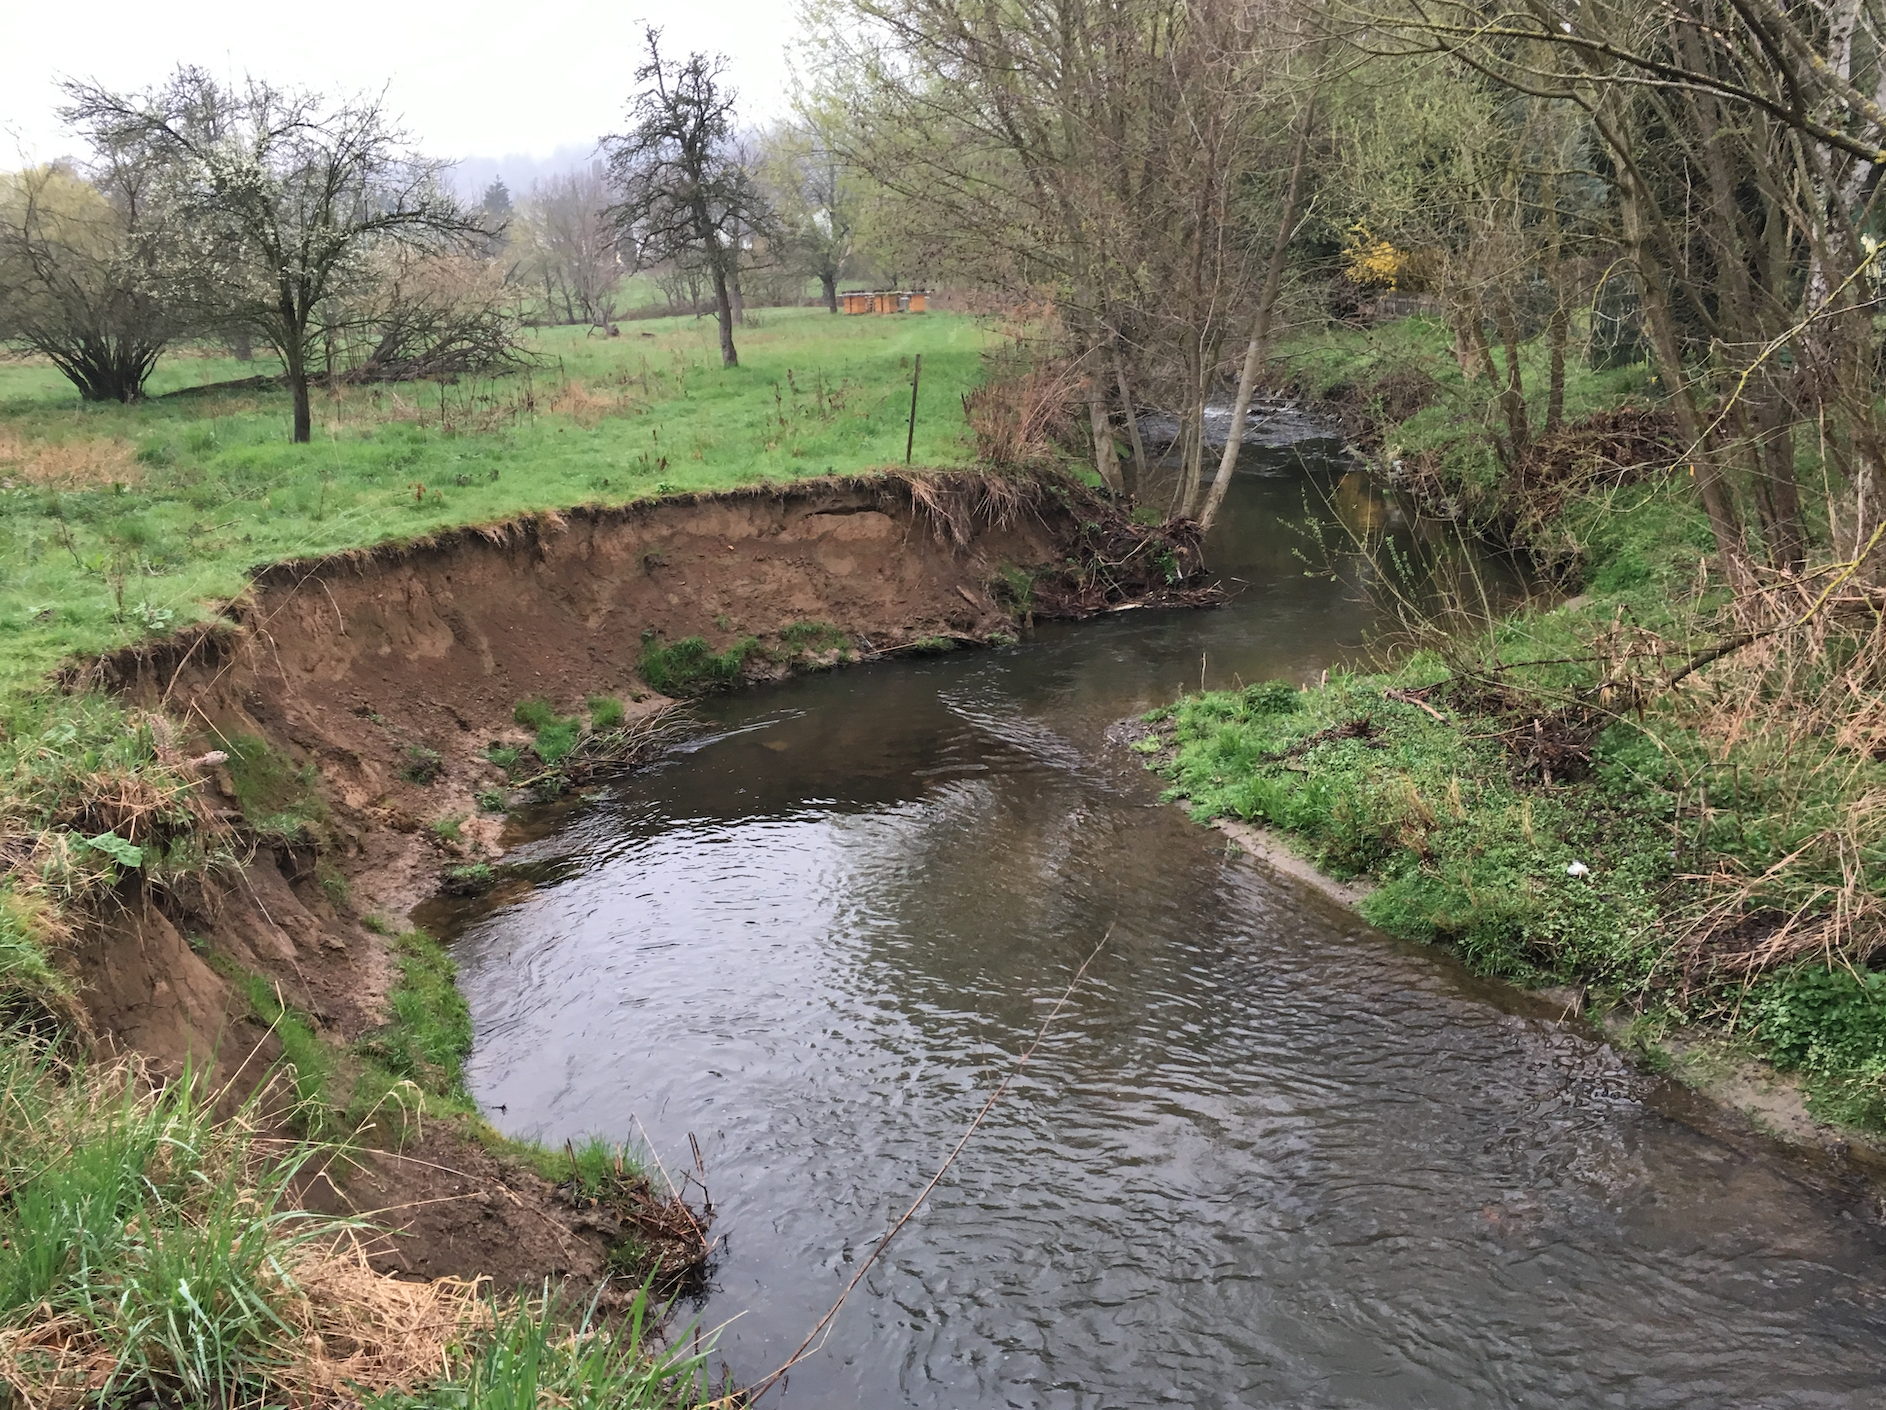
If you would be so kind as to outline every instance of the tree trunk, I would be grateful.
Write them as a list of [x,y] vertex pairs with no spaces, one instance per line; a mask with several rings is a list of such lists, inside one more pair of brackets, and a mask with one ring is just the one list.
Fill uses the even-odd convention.
[[287,375],[293,399],[293,442],[300,444],[310,443],[311,439],[311,411],[307,371],[301,350],[298,346],[291,349],[287,362]]
[[1102,384],[1099,378],[1090,376],[1087,380],[1086,397],[1094,446],[1096,469],[1109,492],[1116,497],[1123,497],[1125,489],[1117,457]]
[[1549,355],[1549,376],[1548,397],[1544,429],[1548,435],[1559,430],[1563,420],[1566,373],[1566,356],[1569,326],[1569,314],[1563,297],[1555,295],[1556,300],[1548,331]]
[[1198,511],[1202,474],[1206,401],[1201,367],[1199,376],[1194,379],[1194,393],[1192,405],[1188,410],[1189,430],[1183,458],[1182,491],[1180,517],[1193,519]]
[[1496,324],[1501,338],[1503,358],[1506,369],[1506,383],[1500,398],[1507,429],[1508,472],[1516,474],[1522,470],[1530,440],[1529,418],[1523,389],[1518,320],[1509,291],[1501,288],[1496,306]]
[[837,294],[836,289],[837,277],[835,272],[820,274],[823,299],[829,312],[835,314],[839,311]]
[[712,274],[722,359],[724,367],[738,366],[738,362],[733,333],[734,322],[732,306],[726,274],[717,261],[713,265]]
[[1690,469],[1711,526],[1726,577],[1733,588],[1742,588],[1752,581],[1739,517],[1730,488],[1722,473],[1718,451],[1700,416],[1683,363],[1673,317],[1659,267],[1644,245],[1641,217],[1634,216],[1635,180],[1626,184],[1626,236],[1640,288],[1640,300],[1659,372],[1668,389],[1680,434],[1692,457]]
[[737,262],[728,274],[727,283],[730,300],[731,318],[736,325],[744,327],[744,299],[739,280]]
[[1133,460],[1133,478],[1128,488],[1129,494],[1135,495],[1146,485],[1148,469],[1144,446],[1138,423],[1133,399],[1116,338],[1112,346],[1112,361],[1123,413],[1129,436]]
[[1777,566],[1797,573],[1805,567],[1808,547],[1795,471],[1794,430],[1785,401],[1772,393],[1758,409],[1758,424],[1761,428],[1765,481],[1769,489],[1773,517],[1772,554]]
[[1295,222],[1295,215],[1311,127],[1314,98],[1305,102],[1294,141],[1290,177],[1276,235],[1253,321],[1223,453],[1199,521],[1202,530],[1208,532],[1228,491],[1241,447],[1250,405],[1268,350],[1271,319]]

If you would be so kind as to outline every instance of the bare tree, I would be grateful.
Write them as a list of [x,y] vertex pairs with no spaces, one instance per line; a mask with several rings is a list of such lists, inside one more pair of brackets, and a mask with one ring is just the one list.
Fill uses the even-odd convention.
[[847,155],[868,172],[879,194],[868,220],[874,237],[980,286],[1006,287],[1020,297],[1050,294],[1080,381],[1097,474],[1117,494],[1127,489],[1111,431],[1114,405],[1132,430],[1134,388],[1180,410],[1182,469],[1173,510],[1194,516],[1201,501],[1205,403],[1220,377],[1223,347],[1259,290],[1275,225],[1247,199],[1251,176],[1290,150],[1291,120],[1299,107],[1295,85],[1275,82],[1298,38],[1289,0],[1203,0],[1178,7],[1155,0],[1072,0],[1053,6],[991,6],[975,0],[829,0],[820,13],[824,84],[848,109]]
[[1368,47],[1444,54],[1515,92],[1576,107],[1585,115],[1606,157],[1619,244],[1652,353],[1684,441],[1684,458],[1713,531],[1724,575],[1741,587],[1754,581],[1750,524],[1759,521],[1771,564],[1786,571],[1802,564],[1807,550],[1794,467],[1796,439],[1811,438],[1846,493],[1827,495],[1830,540],[1886,580],[1886,413],[1875,391],[1884,346],[1876,312],[1880,177],[1886,166],[1886,15],[1873,0],[1809,0],[1787,7],[1764,0],[1676,0],[1653,8],[1603,0],[1525,0],[1496,15],[1464,0],[1410,0],[1404,5],[1357,5],[1359,42]]
[[518,277],[535,288],[542,287],[547,306],[562,305],[565,321],[605,325],[615,319],[617,291],[625,274],[634,272],[634,250],[625,250],[620,231],[609,212],[612,196],[601,164],[593,164],[578,171],[534,184],[514,229],[515,247],[521,255]]
[[837,287],[856,244],[858,219],[857,177],[842,153],[844,119],[842,110],[827,97],[803,103],[797,121],[773,128],[762,139],[759,166],[777,216],[781,257],[789,267],[819,279],[823,299],[829,311],[838,312]]
[[137,399],[160,352],[176,330],[176,318],[161,296],[156,272],[172,234],[151,191],[151,171],[120,153],[106,152],[89,181],[61,166],[48,166],[0,177],[0,340],[16,342],[47,358],[76,386],[83,400],[128,402]]
[[164,87],[124,96],[89,82],[69,82],[67,118],[106,149],[147,152],[165,174],[171,206],[191,239],[174,275],[177,291],[203,322],[254,329],[280,354],[294,401],[294,441],[310,440],[309,364],[322,339],[325,314],[370,280],[370,255],[389,244],[423,249],[476,248],[487,234],[480,219],[462,212],[441,187],[442,164],[420,158],[389,123],[378,97],[338,101],[252,79],[225,89],[201,69],[183,67]]
[[761,192],[735,150],[733,123],[735,93],[722,82],[725,60],[695,52],[679,65],[666,60],[659,49],[660,31],[652,26],[644,31],[648,57],[634,75],[639,89],[629,104],[630,132],[605,139],[610,174],[620,197],[613,211],[626,240],[645,262],[697,263],[705,269],[714,290],[723,366],[736,366],[733,293],[743,235],[768,229],[771,216]]
[[506,285],[501,265],[473,255],[436,255],[392,247],[376,254],[370,283],[333,317],[345,337],[337,345],[337,376],[347,381],[403,381],[489,375],[527,365],[529,358],[519,341],[520,319],[515,288]]

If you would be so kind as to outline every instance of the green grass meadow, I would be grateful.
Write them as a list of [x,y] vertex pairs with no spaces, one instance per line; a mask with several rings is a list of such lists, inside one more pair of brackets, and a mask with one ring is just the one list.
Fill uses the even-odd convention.
[[85,406],[49,365],[0,363],[0,693],[16,696],[66,659],[103,652],[188,624],[240,592],[254,567],[550,509],[869,470],[903,464],[913,361],[923,357],[913,463],[936,468],[972,461],[961,399],[980,379],[984,330],[966,315],[838,318],[821,309],[766,309],[739,333],[740,367],[720,367],[713,320],[684,317],[625,323],[615,339],[584,329],[544,329],[531,337],[532,367],[497,379],[316,390],[314,443],[293,445],[286,391],[241,389],[167,398],[164,393],[274,371],[273,363],[179,354],[164,358],[150,381],[151,399],[133,406]]

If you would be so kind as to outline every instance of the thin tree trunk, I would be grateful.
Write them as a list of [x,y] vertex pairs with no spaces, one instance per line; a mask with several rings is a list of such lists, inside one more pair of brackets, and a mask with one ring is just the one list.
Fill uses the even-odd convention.
[[1133,400],[1123,361],[1120,356],[1116,337],[1112,347],[1112,360],[1123,413],[1131,444],[1134,474],[1128,492],[1136,495],[1146,484],[1148,471],[1146,455]]
[[1296,210],[1313,116],[1314,96],[1305,102],[1297,127],[1287,191],[1250,334],[1224,450],[1199,521],[1202,530],[1209,531],[1232,481],[1256,384],[1268,351],[1272,313],[1279,291],[1290,239],[1294,231]]
[[1645,215],[1639,204],[1648,198],[1633,174],[1622,183],[1625,236],[1639,283],[1640,301],[1661,375],[1671,394],[1671,404],[1691,460],[1690,469],[1711,526],[1725,575],[1732,587],[1742,588],[1752,581],[1739,517],[1730,488],[1723,477],[1718,455],[1697,408],[1681,356],[1674,319],[1659,266],[1648,247]]
[[835,273],[822,273],[820,276],[824,301],[829,312],[836,314],[839,310],[836,289],[837,278]]
[[1184,454],[1180,517],[1192,518],[1197,514],[1201,485],[1206,401],[1202,368],[1198,377],[1194,379],[1194,392],[1193,401],[1188,413],[1190,428]]
[[1099,378],[1089,377],[1086,386],[1086,397],[1094,446],[1096,469],[1109,492],[1116,497],[1124,497],[1125,490],[1112,433],[1103,387]]
[[1549,357],[1549,374],[1548,397],[1544,429],[1548,435],[1560,429],[1563,419],[1566,373],[1566,357],[1569,327],[1569,314],[1563,298],[1559,296],[1555,304],[1548,331]]
[[1508,471],[1517,474],[1523,465],[1530,440],[1530,425],[1523,387],[1519,346],[1520,340],[1517,318],[1509,291],[1501,288],[1496,306],[1496,323],[1503,345],[1503,358],[1506,368],[1506,384],[1500,399],[1507,427]]
[[1777,566],[1797,573],[1806,566],[1807,544],[1795,471],[1794,429],[1789,419],[1786,403],[1772,390],[1758,409],[1757,421],[1762,437],[1762,463],[1773,511],[1773,539],[1771,550]]
[[717,260],[713,266],[712,273],[722,359],[724,367],[738,366],[738,359],[733,336],[733,313],[727,278]]
[[737,262],[729,272],[727,282],[730,298],[731,317],[736,325],[744,327],[744,300],[739,279]]

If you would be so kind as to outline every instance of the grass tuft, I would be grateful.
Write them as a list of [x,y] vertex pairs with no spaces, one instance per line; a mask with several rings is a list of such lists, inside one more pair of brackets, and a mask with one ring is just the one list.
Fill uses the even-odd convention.
[[663,647],[652,634],[644,638],[644,650],[640,665],[642,675],[651,686],[664,694],[675,696],[695,694],[736,685],[741,677],[747,658],[759,649],[757,638],[744,637],[723,652],[715,653],[705,639],[698,636],[688,637]]

